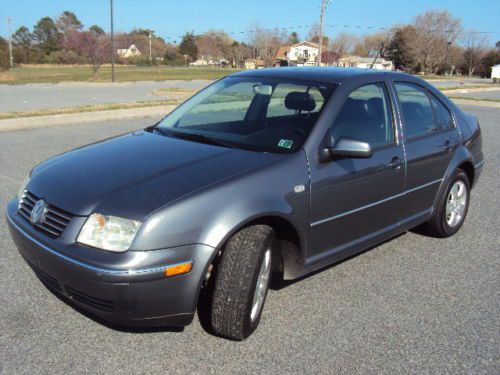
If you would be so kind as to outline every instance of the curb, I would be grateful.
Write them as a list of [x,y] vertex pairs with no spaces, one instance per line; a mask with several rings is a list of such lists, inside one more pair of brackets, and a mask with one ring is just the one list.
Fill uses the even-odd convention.
[[451,100],[456,104],[459,105],[467,105],[478,106],[494,108],[500,108],[500,102],[495,102],[479,100],[469,99],[449,98]]
[[165,106],[158,106],[138,108],[100,111],[43,116],[25,117],[0,120],[0,132],[50,127],[52,126],[71,125],[114,120],[154,117],[163,117],[177,107],[174,105],[167,105]]

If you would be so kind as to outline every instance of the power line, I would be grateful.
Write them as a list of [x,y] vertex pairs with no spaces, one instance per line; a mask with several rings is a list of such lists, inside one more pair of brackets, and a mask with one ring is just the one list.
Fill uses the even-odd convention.
[[[230,31],[224,33],[235,36],[238,35],[260,32],[293,31],[299,29],[305,28],[309,28],[315,26],[315,24],[308,24],[304,25],[298,25],[282,27],[261,28],[252,30],[238,31]],[[330,28],[346,28],[353,29],[376,30],[382,30],[380,31],[397,29],[397,26],[384,26],[362,25],[340,24],[326,24],[323,26]],[[500,31],[483,31],[471,30],[466,32],[470,33],[481,34],[488,34],[493,35],[500,34]],[[430,29],[426,29],[423,31],[432,32],[454,32],[457,30],[444,30]],[[164,38],[170,40],[182,38],[183,34],[178,36],[170,37],[166,37]]]

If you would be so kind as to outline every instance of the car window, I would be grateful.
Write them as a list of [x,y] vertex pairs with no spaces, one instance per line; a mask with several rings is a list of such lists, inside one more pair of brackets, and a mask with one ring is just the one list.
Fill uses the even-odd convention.
[[392,123],[392,118],[390,112],[390,107],[385,85],[380,83],[363,86],[353,91],[347,98],[332,127],[334,138],[336,140],[342,137],[346,137],[369,143],[372,148],[376,148],[394,143],[394,133]]
[[414,84],[400,82],[395,84],[396,90],[404,117],[405,121],[404,126],[405,134],[408,139],[431,133],[437,130],[433,110],[428,96],[424,89]]
[[242,82],[227,87],[207,98],[183,117],[179,120],[178,127],[184,127],[205,124],[209,124],[226,122],[241,121],[245,118],[248,109],[255,95],[254,89],[255,83],[246,82]]
[[436,127],[440,130],[445,130],[453,127],[454,125],[452,117],[450,111],[435,97],[431,94],[430,96],[433,109],[434,109]]
[[207,87],[178,107],[161,121],[155,129],[166,136],[182,137],[194,142],[216,143],[220,146],[238,148],[254,151],[285,153],[294,153],[300,148],[314,126],[324,106],[337,86],[336,84],[287,80],[277,78],[232,76],[222,79]]
[[307,93],[311,96],[315,103],[315,108],[307,112],[312,113],[318,113],[324,104],[324,99],[318,88],[309,86],[289,83],[277,84],[272,94],[267,112],[267,118],[275,117],[296,115],[296,110],[288,108],[285,103],[285,99],[290,92],[298,92]]

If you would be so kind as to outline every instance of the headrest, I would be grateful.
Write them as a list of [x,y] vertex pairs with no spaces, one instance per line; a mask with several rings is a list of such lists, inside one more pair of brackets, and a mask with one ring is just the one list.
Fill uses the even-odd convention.
[[289,92],[285,98],[285,107],[292,110],[311,111],[315,109],[316,103],[313,97],[309,93],[303,92]]

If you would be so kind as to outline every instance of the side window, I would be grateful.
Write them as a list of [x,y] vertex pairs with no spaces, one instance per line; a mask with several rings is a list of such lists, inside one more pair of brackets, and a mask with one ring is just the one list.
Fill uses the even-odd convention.
[[287,83],[278,84],[274,90],[271,97],[267,112],[267,118],[295,115],[297,110],[287,108],[285,104],[285,100],[288,94],[292,92],[297,92],[308,93],[315,102],[315,108],[308,113],[316,113],[320,111],[324,103],[324,99],[317,87],[310,87],[303,85]]
[[400,82],[395,84],[396,90],[404,117],[405,121],[405,134],[408,139],[431,133],[437,130],[436,128],[433,110],[428,96],[425,90],[414,84]]
[[436,126],[438,130],[445,130],[453,127],[454,125],[452,117],[448,109],[436,98],[431,94],[430,96],[433,109],[434,109],[435,119]]
[[389,145],[394,143],[394,133],[389,101],[385,85],[381,83],[364,85],[353,91],[346,100],[333,125],[332,129],[335,140],[342,137],[346,137],[369,143],[373,148]]

